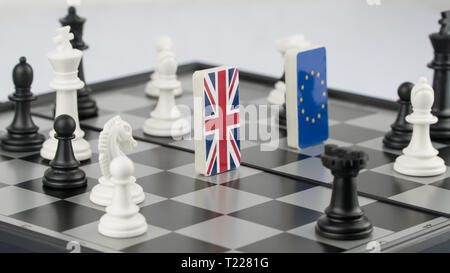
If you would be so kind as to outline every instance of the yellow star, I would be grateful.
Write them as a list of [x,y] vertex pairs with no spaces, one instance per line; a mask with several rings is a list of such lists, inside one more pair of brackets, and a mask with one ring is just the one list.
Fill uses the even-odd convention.
[[317,115],[318,120],[319,119],[321,118],[321,114],[319,112]]
[[309,78],[309,76],[307,74],[305,77],[305,80],[308,80]]
[[301,96],[299,100],[300,102],[301,104],[303,102],[303,98]]
[[305,110],[303,108],[301,111],[301,114],[304,114]]
[[311,120],[312,123],[315,123],[315,119],[313,117]]
[[304,88],[304,85],[301,85],[301,89],[303,92]]
[[311,73],[312,76],[314,76],[314,70],[312,70]]
[[324,85],[324,80],[321,80],[321,85]]
[[322,104],[321,107],[323,110],[325,108],[325,104]]
[[309,117],[307,115],[306,120],[307,123],[309,121]]
[[316,74],[319,79],[320,76],[320,72],[316,72],[318,73]]
[[321,94],[325,97],[326,96],[326,92],[325,91]]

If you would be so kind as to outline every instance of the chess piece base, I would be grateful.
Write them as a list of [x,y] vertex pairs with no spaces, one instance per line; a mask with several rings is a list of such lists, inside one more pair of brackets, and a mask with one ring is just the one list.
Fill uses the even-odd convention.
[[103,235],[108,237],[117,238],[126,238],[135,237],[143,234],[148,230],[148,226],[144,217],[142,214],[136,214],[130,217],[117,217],[107,214],[106,214],[101,217],[100,222],[98,226],[98,231]]
[[143,128],[144,133],[149,135],[161,137],[177,137],[182,136],[188,134],[191,130],[190,124],[187,120],[182,117],[175,119],[164,119],[162,120],[151,117],[145,121]]
[[[72,145],[75,157],[78,161],[84,161],[90,159],[92,155],[92,151],[91,150],[90,145],[85,139],[81,138],[76,138],[72,141]],[[48,160],[52,160],[54,157],[56,152],[57,144],[57,140],[54,138],[48,138],[43,144],[40,154],[42,157]]]
[[413,176],[433,176],[445,173],[446,169],[445,163],[444,163],[443,159],[437,156],[429,158],[420,158],[420,159],[406,155],[400,155],[396,160],[393,167],[396,172],[406,175]]
[[405,133],[397,133],[396,131],[392,130],[386,134],[383,140],[383,144],[388,148],[395,149],[399,150],[407,147],[411,139],[412,133],[413,132]]
[[[159,89],[154,85],[153,81],[149,81],[146,86],[146,94],[151,97],[158,98],[159,96]],[[181,96],[182,94],[182,89],[183,88],[179,87],[173,90],[175,96]]]
[[64,172],[49,168],[44,174],[43,181],[44,186],[51,188],[62,189],[70,189],[83,187],[87,185],[87,180],[85,174],[81,169],[77,169],[70,171],[64,171]]
[[[114,192],[114,187],[112,183],[107,181],[104,177],[100,177],[99,182],[91,191],[90,196],[90,201],[97,205],[104,206],[108,206],[111,204]],[[139,204],[145,200],[145,195],[142,188],[139,184],[133,183],[130,186],[131,196],[132,194],[132,199],[135,204]]]
[[363,216],[353,220],[349,220],[345,221],[340,220],[331,218],[325,215],[323,215],[318,219],[316,227],[316,232],[320,235],[324,237],[336,240],[355,240],[367,238],[371,235],[373,228],[370,222],[367,217]]
[[45,137],[37,132],[33,134],[22,135],[16,134],[7,134],[2,137],[0,141],[1,148],[7,151],[14,152],[28,152],[39,151],[42,147],[44,140],[45,142]]

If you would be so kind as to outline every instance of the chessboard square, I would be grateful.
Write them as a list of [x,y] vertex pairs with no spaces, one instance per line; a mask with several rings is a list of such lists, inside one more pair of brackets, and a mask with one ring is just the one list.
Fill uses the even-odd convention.
[[212,244],[179,234],[175,233],[170,233],[165,235],[130,247],[122,250],[122,251],[130,253],[196,253],[222,253],[227,251],[228,249]]
[[266,98],[267,95],[272,87],[257,82],[253,82],[244,80],[239,81],[239,99],[243,101],[249,101],[254,100],[258,98]]
[[150,116],[150,114],[154,109],[156,107],[157,101],[149,101],[149,104],[144,107],[139,108],[130,110],[125,112],[126,114],[135,116],[143,118],[149,118]]
[[[138,178],[160,172],[161,170],[150,166],[144,165],[137,163],[134,162],[134,166],[135,168],[133,176],[138,179]],[[86,176],[91,177],[97,179],[101,177],[102,175],[99,163],[95,163],[93,164],[87,165],[80,167],[86,174]]]
[[[99,129],[103,129],[104,126],[106,122],[117,115],[118,114],[111,114],[107,115],[103,115],[83,120],[81,122],[82,125],[86,125]],[[142,127],[146,119],[144,118],[139,117],[122,113],[123,114],[120,114],[121,118],[128,123],[129,123],[132,128],[133,129],[137,129]]]
[[266,172],[262,172],[257,174],[232,181],[224,185],[235,189],[252,193],[259,195],[265,196],[271,198],[276,198],[315,187],[313,185],[309,184],[293,179],[288,178],[278,175],[271,174]]
[[306,178],[325,183],[331,183],[334,177],[331,173],[331,171],[323,166],[320,158],[315,157],[312,157],[299,161],[294,162],[274,169],[277,171],[288,174]]
[[240,251],[251,253],[338,253],[344,251],[344,249],[342,249],[316,241],[310,240],[306,238],[298,236],[288,233],[282,233],[260,241],[256,242],[238,249]]
[[63,200],[62,200],[31,209],[9,216],[11,217],[35,225],[56,231],[61,232],[98,220],[102,216],[103,212]]
[[[50,167],[50,160],[43,158],[39,153],[35,153],[35,154],[30,155],[20,158],[21,159],[30,162],[36,163],[43,166]],[[98,162],[98,155],[94,153],[93,152],[91,158],[84,160],[80,162],[80,166],[83,166],[91,164]]]
[[395,196],[390,197],[389,199],[394,200],[416,206],[444,213],[450,216],[450,190],[448,190],[428,185],[424,185],[424,186],[401,193]]
[[361,192],[381,197],[387,198],[412,189],[422,186],[422,184],[392,176],[382,174],[370,171],[365,171],[359,175],[357,187],[359,192]]
[[130,159],[135,162],[161,169],[167,170],[184,165],[190,163],[194,161],[194,156],[193,154],[177,150],[165,147],[157,147],[157,148],[142,152],[130,155]]
[[168,229],[172,231],[214,218],[222,215],[222,214],[192,206],[172,200],[166,200],[149,206],[143,207],[140,212],[146,217],[148,223],[154,225]]
[[99,221],[94,222],[65,231],[64,234],[66,234],[82,240],[86,241],[106,247],[119,251],[125,248],[151,240],[165,235],[171,232],[170,231],[154,226],[148,225],[148,229],[146,233],[139,236],[125,239],[117,238],[113,238],[107,237],[103,235],[98,232],[98,227]]
[[265,150],[260,145],[247,148],[242,154],[242,161],[251,165],[262,167],[266,169],[271,169],[279,167],[294,162],[304,159],[309,157],[299,153],[283,150]]
[[334,100],[329,99],[328,110],[328,117],[331,119],[339,121],[345,121],[353,119],[362,117],[373,114],[373,112],[354,107],[355,108],[353,108],[348,105],[343,105],[339,102]]
[[[371,169],[371,171],[399,178],[403,180],[407,180],[422,184],[430,184],[439,181],[441,181],[449,177],[450,177],[450,169],[448,166],[445,173],[440,175],[435,176],[423,177],[409,176],[401,174],[395,171],[393,168],[394,163],[390,163],[378,167],[373,169]],[[369,160],[370,162],[370,157]]]
[[439,149],[439,148],[435,146],[436,150],[437,148],[439,152],[438,156],[442,158],[447,166],[450,166],[450,146],[447,146],[443,148]]
[[14,112],[12,111],[8,111],[0,114],[0,128],[5,129],[11,124],[14,118]]
[[209,187],[204,189],[172,198],[174,200],[197,207],[198,207],[214,211],[219,213],[226,214],[230,213],[260,204],[269,201],[270,199],[265,197],[227,187],[220,185]]
[[210,176],[206,176],[202,175],[196,173],[194,163],[192,163],[172,169],[168,170],[170,172],[185,176],[214,184],[222,184],[226,183],[243,178],[254,175],[254,174],[261,173],[261,171],[251,168],[243,166],[242,165],[238,168],[230,170],[225,172]]
[[383,151],[379,151],[363,147],[357,145],[352,147],[356,150],[362,151],[366,153],[369,157],[369,159],[367,163],[367,169],[371,169],[390,163],[394,162],[397,156],[397,155],[389,153]]
[[58,201],[59,199],[44,195],[45,194],[38,193],[24,189],[18,188],[14,186],[9,186],[0,188],[0,214],[5,215],[9,215],[13,214],[54,202]]
[[432,214],[403,207],[382,202],[375,202],[362,207],[366,215],[373,225],[387,230],[391,230],[397,232],[417,225],[433,219],[439,216],[437,216]]
[[16,159],[31,155],[38,153],[39,153],[39,151],[29,152],[22,152],[24,153],[18,152],[13,152],[7,151],[3,149],[0,146],[0,162],[7,161],[12,159]]
[[384,136],[383,136],[381,137],[380,137],[365,141],[356,144],[359,146],[371,149],[397,155],[401,155],[403,150],[399,149],[398,150],[385,147],[383,143]]
[[[310,209],[320,212],[324,212],[329,205],[331,200],[332,190],[328,188],[320,186],[315,186],[317,187],[312,188],[279,198],[276,200],[283,202],[288,203],[293,205]],[[358,200],[361,207],[362,206],[372,203],[377,201],[376,200],[360,196],[358,196]]]
[[437,187],[439,187],[445,189],[450,190],[450,178],[446,178],[446,179],[435,182],[429,185],[431,185]]
[[139,128],[135,128],[132,133],[135,138],[136,139],[144,141],[158,144],[167,145],[173,142],[178,140],[178,138],[170,137],[161,137],[148,135],[143,132],[143,130],[142,126]]
[[0,162],[11,160],[14,158],[5,155],[1,155],[0,153]]
[[280,149],[288,150],[293,151],[310,156],[316,156],[320,155],[324,152],[324,148],[326,144],[333,144],[342,147],[352,146],[353,144],[337,140],[332,139],[328,139],[323,143],[322,143],[305,148],[301,149],[295,149],[287,146],[287,137],[279,141],[284,143],[280,144]]
[[190,151],[194,151],[195,149],[195,144],[193,139],[180,139],[182,140],[177,140],[173,142],[170,143],[171,146],[177,147]]
[[146,86],[146,82],[140,82],[138,83],[134,83],[133,85],[129,85],[121,88],[115,88],[113,92],[118,93],[124,93],[128,95],[138,97],[142,99],[146,99],[150,102],[154,101],[156,104],[157,98],[153,98],[147,95],[145,91]]
[[14,185],[22,182],[39,178],[43,177],[43,175],[47,167],[45,166],[30,162],[25,161],[20,159],[16,159],[12,160],[6,161],[0,163],[0,173],[2,174],[0,178],[0,182],[11,185]]
[[119,93],[118,91],[113,93],[107,93],[96,96],[96,101],[99,108],[109,110],[115,112],[124,112],[130,110],[150,105],[149,104],[149,100],[143,99],[137,97]]
[[315,230],[316,226],[315,222],[288,231],[288,233],[303,237],[314,241],[321,242],[327,245],[331,245],[339,248],[348,250],[349,249],[354,248],[358,246],[364,245],[371,241],[380,239],[384,237],[393,233],[393,231],[382,229],[384,228],[374,227],[372,233],[368,238],[356,240],[335,240],[326,238],[321,236],[317,234]]
[[219,217],[184,228],[176,231],[178,233],[230,249],[234,249],[262,240],[280,233],[282,231],[233,217],[225,215],[220,217]]
[[[238,218],[268,226],[285,231],[317,220],[322,214],[320,212],[297,206],[275,200],[268,202],[235,212],[230,215]],[[260,216],[264,215],[264,217]]]
[[360,127],[379,131],[384,132],[386,132],[390,130],[390,124],[393,123],[396,117],[396,113],[392,112],[382,111],[384,112],[380,112],[373,114],[348,120],[344,123]]
[[98,183],[97,180],[89,177],[87,177],[87,186],[79,188],[69,189],[64,189],[64,190],[45,187],[42,182],[42,178],[40,178],[24,182],[16,185],[18,187],[29,190],[34,192],[38,192],[46,195],[55,197],[60,199],[64,199],[72,197],[83,193],[88,192]]
[[329,137],[333,139],[356,144],[357,143],[365,141],[385,135],[384,132],[382,132],[370,129],[364,128],[343,123],[328,127],[330,131]]
[[[122,149],[122,153],[123,152],[127,155],[128,155],[144,151],[158,147],[160,146],[158,145],[146,142],[141,141],[137,141],[137,146],[132,149],[131,151],[127,151]],[[98,144],[99,138],[91,140],[89,142],[91,146],[92,151],[94,154],[98,154]]]
[[168,172],[161,172],[148,176],[142,177],[137,180],[137,183],[141,185],[145,192],[152,193],[169,198],[170,198],[202,189],[214,185],[207,182]]

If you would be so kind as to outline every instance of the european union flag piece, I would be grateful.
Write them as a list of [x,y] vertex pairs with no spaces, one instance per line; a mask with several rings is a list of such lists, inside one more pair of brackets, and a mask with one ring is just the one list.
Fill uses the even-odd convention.
[[318,48],[302,51],[291,52],[287,55],[286,66],[287,101],[288,143],[289,146],[299,148],[305,148],[322,142],[327,139],[329,134],[328,127],[327,98],[326,59],[326,51],[323,46]]

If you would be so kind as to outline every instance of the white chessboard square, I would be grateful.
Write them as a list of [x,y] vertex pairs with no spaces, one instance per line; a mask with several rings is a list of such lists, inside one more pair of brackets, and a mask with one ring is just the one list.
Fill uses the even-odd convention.
[[378,227],[374,227],[372,234],[368,238],[357,240],[335,240],[326,238],[316,234],[316,230],[315,232],[316,222],[313,222],[306,225],[298,227],[288,231],[287,232],[295,235],[309,239],[315,241],[321,242],[325,244],[334,246],[348,250],[359,246],[364,245],[371,241],[378,240],[395,232]]
[[[287,142],[287,138],[281,138],[280,140],[279,138],[279,143],[274,142],[270,143],[265,143],[261,144],[261,147],[264,148],[263,146],[268,147],[275,147],[284,150],[290,151],[307,155],[312,156],[316,156],[320,155],[324,152],[324,148],[326,144],[333,144],[337,145],[341,147],[348,147],[353,145],[353,144],[333,139],[329,139],[322,143],[315,145],[303,149],[297,148],[299,149],[293,148],[288,146]],[[273,146],[276,145],[278,146]]]
[[[146,142],[141,141],[137,141],[137,143],[138,143],[136,147],[134,147],[132,151],[128,152],[122,149],[123,152],[127,155],[129,155],[141,152],[159,147],[161,146],[154,144]],[[89,141],[88,141],[91,147],[93,153],[98,154],[99,154],[98,149],[98,145],[99,139],[97,138]]]
[[[149,114],[150,112],[150,100],[140,98],[135,96],[123,94],[119,92],[110,93],[112,92],[108,92],[102,94],[96,95],[95,98],[99,108],[115,112],[124,112],[130,110],[137,109],[142,107],[149,106]],[[144,92],[144,90],[141,91]]]
[[[157,173],[163,171],[159,169],[154,167],[153,167],[137,163],[134,163],[135,171],[134,170],[134,175],[136,179],[149,175]],[[93,164],[87,165],[80,167],[86,174],[86,176],[96,179],[98,179],[102,175],[100,167],[100,165],[98,162]]]
[[174,200],[194,206],[224,214],[228,214],[240,210],[260,204],[271,200],[269,198],[243,191],[237,190],[233,188],[220,185],[209,187],[172,198]]
[[10,215],[34,208],[51,203],[58,201],[59,199],[43,194],[12,186],[0,188],[0,214],[5,215]]
[[196,173],[194,162],[189,164],[185,165],[175,168],[168,170],[170,172],[189,177],[211,183],[218,184],[222,184],[252,175],[256,174],[261,172],[261,171],[243,166],[240,166],[236,169],[231,170],[226,172],[211,176],[204,176]]
[[[278,198],[277,200],[294,205],[311,209],[316,211],[323,212],[329,206],[332,194],[332,190],[328,188],[320,186],[317,186],[312,188],[285,196]],[[376,200],[360,196],[358,196],[358,200],[361,207],[362,206],[376,202]]]
[[122,239],[124,238],[113,238],[107,237],[103,235],[98,232],[98,227],[99,221],[97,221],[63,232],[63,233],[80,239],[86,241],[106,247],[119,251],[132,246],[170,233],[170,231],[162,228],[151,225],[148,225],[148,229],[146,233],[142,235],[130,238]]
[[307,178],[326,183],[331,183],[334,177],[331,173],[331,171],[324,167],[321,162],[320,158],[315,157],[311,157],[303,160],[293,162],[283,166],[275,168],[277,171],[294,175]]
[[396,113],[394,112],[390,112],[384,111],[386,112],[381,112],[369,115],[365,115],[365,116],[345,121],[345,123],[356,126],[374,130],[385,132],[389,131],[391,123],[393,123],[396,117]]
[[19,184],[19,183],[39,178],[43,177],[44,173],[48,167],[38,164],[26,161],[19,159],[14,159],[6,161],[0,163],[0,182],[11,185]]
[[445,189],[429,185],[425,185],[420,187],[407,191],[391,197],[389,199],[412,205],[449,214],[450,214],[450,190]]
[[[380,137],[379,137],[362,142],[356,144],[360,146],[375,150],[393,154],[400,155],[402,154],[402,149],[393,149],[385,147],[383,143],[384,136]],[[446,145],[441,143],[433,142],[433,146],[435,149],[439,149],[445,147]]]
[[[83,120],[81,123],[84,124],[92,126],[98,128],[103,128],[106,122],[117,115],[118,114],[109,114],[105,115],[99,115],[99,116]],[[129,123],[133,130],[140,129],[143,125],[146,119],[141,117],[136,116],[123,113],[120,114],[120,115],[122,119],[128,123]]]
[[390,176],[393,176],[398,178],[415,182],[423,184],[430,184],[434,182],[442,180],[450,176],[450,169],[448,166],[445,173],[440,175],[434,176],[425,177],[409,176],[401,174],[395,171],[393,168],[394,163],[389,163],[370,170],[372,171]]
[[282,231],[268,227],[230,216],[225,215],[191,226],[175,231],[177,233],[208,242],[231,249],[236,249],[244,246],[276,235],[282,232]]

